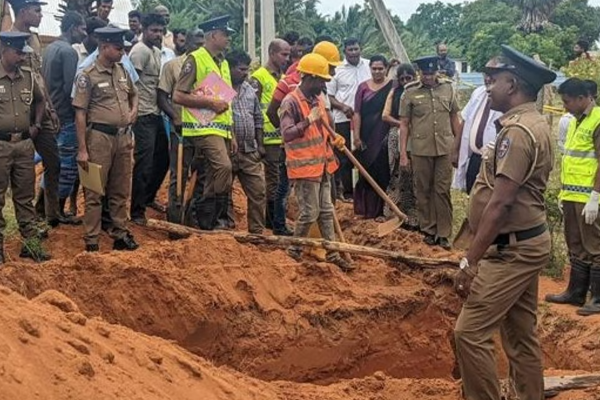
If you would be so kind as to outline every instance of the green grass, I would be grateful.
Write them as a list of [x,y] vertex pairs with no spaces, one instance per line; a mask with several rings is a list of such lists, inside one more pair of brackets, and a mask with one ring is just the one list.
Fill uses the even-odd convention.
[[4,232],[4,238],[5,240],[13,238],[20,235],[19,234],[18,224],[16,220],[10,189],[8,190],[6,195],[4,208],[2,210],[6,225]]

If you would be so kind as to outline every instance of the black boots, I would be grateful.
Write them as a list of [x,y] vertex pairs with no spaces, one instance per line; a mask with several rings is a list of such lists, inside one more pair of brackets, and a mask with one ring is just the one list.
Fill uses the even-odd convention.
[[587,316],[596,314],[600,314],[600,266],[596,266],[595,268],[591,268],[590,274],[591,286],[590,290],[591,292],[591,297],[590,301],[577,311],[577,314],[583,316]]
[[585,304],[587,294],[590,283],[590,265],[576,260],[571,260],[571,269],[569,281],[566,291],[557,295],[553,295],[549,294],[545,296],[545,301],[558,304],[569,304],[581,307]]
[[128,233],[127,235],[120,239],[115,240],[113,244],[113,250],[117,250],[119,251],[124,250],[131,251],[135,250],[140,247],[139,246],[131,234]]

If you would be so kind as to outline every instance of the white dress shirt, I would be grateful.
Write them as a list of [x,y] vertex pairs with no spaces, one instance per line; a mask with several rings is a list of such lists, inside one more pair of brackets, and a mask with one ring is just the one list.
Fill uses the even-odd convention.
[[[336,68],[336,73],[332,80],[327,83],[327,93],[340,102],[354,108],[356,92],[360,84],[371,79],[369,60],[361,58],[358,64],[355,66],[349,63],[345,60],[343,64]],[[349,122],[349,120],[341,110],[334,109],[333,112],[335,123]]]
[[[468,164],[473,151],[471,144],[476,136],[483,110],[488,98],[487,90],[484,84],[474,90],[468,102],[461,112],[461,116],[464,121],[463,131],[462,132],[458,167],[455,173],[452,187],[466,192],[466,180]],[[503,115],[499,111],[490,110],[489,116],[487,121],[483,135],[483,148],[489,143],[494,141],[497,133],[496,127],[494,121]]]

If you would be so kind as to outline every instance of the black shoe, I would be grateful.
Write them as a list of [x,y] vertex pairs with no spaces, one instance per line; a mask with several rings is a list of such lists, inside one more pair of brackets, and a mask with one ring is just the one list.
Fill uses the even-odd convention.
[[556,295],[551,294],[545,295],[545,301],[550,303],[563,304],[569,304],[582,307],[585,303],[590,283],[590,265],[576,260],[571,260],[571,268],[568,286],[564,292]]
[[52,228],[54,228],[58,227],[61,223],[60,219],[58,218],[54,218],[56,219],[51,219],[47,220],[47,224]]
[[99,250],[99,244],[86,244],[86,251],[89,252],[98,252]]
[[19,257],[24,258],[30,258],[37,262],[42,262],[47,261],[51,259],[51,257],[42,247],[39,239],[35,238],[36,239],[28,239],[23,245],[20,252]]
[[588,316],[598,314],[600,314],[600,266],[592,266],[590,273],[590,287],[591,297],[590,301],[577,311],[577,314],[583,316]]
[[139,248],[139,246],[132,236],[130,235],[126,235],[126,236],[120,239],[115,240],[113,244],[113,250],[124,250],[131,251],[135,250]]
[[273,230],[273,234],[279,236],[292,236],[294,235],[294,231],[289,228],[290,227],[285,226],[284,229],[277,229]]
[[423,240],[424,243],[430,246],[435,246],[437,243],[436,239],[434,235],[426,234]]
[[437,239],[437,244],[441,247],[446,250],[451,250],[452,248],[452,247],[448,239],[446,238],[441,237]]
[[147,225],[147,221],[146,217],[142,216],[143,217],[132,217],[131,220],[134,224],[141,226],[145,226]]

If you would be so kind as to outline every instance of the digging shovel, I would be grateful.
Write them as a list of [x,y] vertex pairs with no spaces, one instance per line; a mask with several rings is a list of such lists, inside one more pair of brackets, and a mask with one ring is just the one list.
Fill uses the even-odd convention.
[[[401,226],[403,222],[407,220],[407,216],[402,212],[370,175],[366,170],[354,156],[348,148],[344,146],[342,151],[346,156],[359,171],[360,173],[397,216],[383,223],[379,224],[378,229],[378,236],[381,237],[389,234]],[[329,131],[332,136],[336,134],[333,129],[324,121],[322,125]]]

